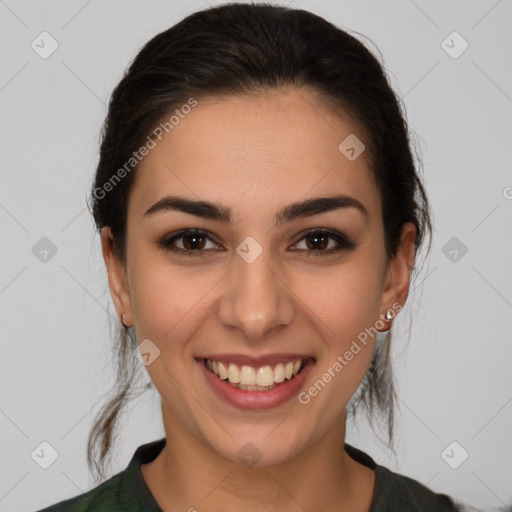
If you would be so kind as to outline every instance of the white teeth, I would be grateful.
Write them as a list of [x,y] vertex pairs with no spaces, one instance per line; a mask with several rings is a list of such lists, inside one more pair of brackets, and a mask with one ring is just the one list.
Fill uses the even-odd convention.
[[228,372],[226,367],[222,362],[218,362],[218,375],[221,379],[225,380],[224,379],[228,378]]
[[254,386],[256,383],[256,376],[254,368],[253,368],[249,366],[243,365],[241,369],[240,376],[240,385]]
[[230,382],[233,383],[239,383],[240,381],[240,374],[239,370],[237,366],[233,364],[229,364],[227,377]]
[[274,382],[274,375],[272,370],[270,366],[266,366],[258,369],[256,376],[256,384],[259,386],[271,386]]
[[285,376],[284,367],[281,363],[277,365],[276,366],[274,370],[274,381],[280,383],[278,382],[282,382],[285,380]]
[[231,384],[236,384],[238,388],[253,391],[257,391],[273,389],[276,383],[281,383],[292,378],[297,375],[304,362],[300,360],[284,364],[280,363],[273,368],[269,365],[257,368],[243,364],[240,369],[235,363],[225,363],[206,359],[206,367],[223,380],[227,380]]

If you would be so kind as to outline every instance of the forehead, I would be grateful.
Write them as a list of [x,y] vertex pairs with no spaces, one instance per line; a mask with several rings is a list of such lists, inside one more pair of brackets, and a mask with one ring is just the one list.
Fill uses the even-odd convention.
[[370,214],[377,213],[380,207],[379,195],[371,176],[368,155],[364,152],[352,161],[338,148],[343,141],[354,136],[364,142],[364,137],[358,125],[347,116],[333,114],[329,107],[306,90],[276,90],[243,97],[235,96],[209,97],[197,100],[197,105],[174,118],[172,127],[165,131],[139,165],[130,203],[136,209],[148,208],[166,194],[182,194],[191,198],[217,201],[231,205],[240,210],[253,207],[254,211],[290,203],[306,197],[339,193],[354,196],[365,204]]

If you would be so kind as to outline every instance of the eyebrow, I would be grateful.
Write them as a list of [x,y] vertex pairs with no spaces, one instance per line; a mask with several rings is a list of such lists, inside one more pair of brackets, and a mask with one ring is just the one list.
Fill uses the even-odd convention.
[[[285,207],[277,213],[275,223],[277,226],[294,220],[340,209],[353,208],[361,212],[365,217],[369,216],[368,211],[362,203],[353,197],[345,195],[338,195],[334,196],[313,198],[290,204]],[[233,224],[233,218],[231,209],[215,203],[199,200],[193,200],[182,197],[174,196],[167,196],[161,199],[147,210],[144,215],[146,217],[151,216],[159,212],[178,211],[194,215],[202,218],[209,219],[227,224]]]

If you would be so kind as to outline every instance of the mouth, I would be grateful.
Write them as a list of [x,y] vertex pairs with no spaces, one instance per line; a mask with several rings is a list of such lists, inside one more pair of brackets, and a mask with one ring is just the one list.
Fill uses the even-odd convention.
[[283,356],[270,358],[264,361],[230,356],[226,357],[216,356],[196,358],[196,361],[213,389],[220,398],[237,407],[251,409],[264,409],[282,404],[294,396],[302,386],[307,375],[315,363],[315,358],[308,356]]
[[273,366],[267,365],[258,367],[247,365],[241,365],[231,362],[230,363],[208,359],[205,358],[206,367],[218,377],[237,389],[248,391],[268,391],[275,388],[282,383],[293,378],[303,370],[306,364],[307,360],[303,359],[279,363]]

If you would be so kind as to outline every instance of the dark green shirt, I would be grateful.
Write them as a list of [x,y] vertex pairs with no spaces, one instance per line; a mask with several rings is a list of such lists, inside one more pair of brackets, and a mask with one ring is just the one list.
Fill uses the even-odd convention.
[[[87,512],[92,511],[103,512],[162,512],[144,481],[140,465],[150,462],[156,458],[165,445],[165,438],[140,446],[135,452],[127,468],[89,491],[39,511],[40,512]],[[376,464],[369,455],[345,443],[345,450],[356,461],[374,470],[375,474],[375,488],[370,512],[451,512],[459,510],[452,499],[443,494],[436,494],[420,483],[410,478],[393,472],[382,466]]]

